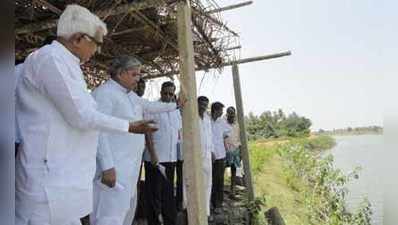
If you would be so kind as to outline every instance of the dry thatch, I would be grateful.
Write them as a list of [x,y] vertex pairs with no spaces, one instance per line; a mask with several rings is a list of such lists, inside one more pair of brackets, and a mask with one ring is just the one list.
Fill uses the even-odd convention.
[[[109,33],[105,39],[101,53],[95,56],[91,62],[83,68],[90,87],[96,86],[107,77],[104,71],[115,56],[122,55],[135,55],[143,61],[144,65],[143,71],[147,77],[156,77],[162,75],[172,74],[178,71],[178,57],[176,11],[176,0],[55,0],[16,0],[15,18],[16,36],[15,49],[16,59],[22,59],[33,50],[43,45],[46,38],[56,33],[56,20],[68,4],[77,3],[94,12],[107,23]],[[195,60],[197,69],[212,68],[219,68],[227,56],[226,52],[236,40],[237,34],[229,29],[221,20],[218,14],[210,12],[218,8],[214,0],[191,0],[194,38]]]

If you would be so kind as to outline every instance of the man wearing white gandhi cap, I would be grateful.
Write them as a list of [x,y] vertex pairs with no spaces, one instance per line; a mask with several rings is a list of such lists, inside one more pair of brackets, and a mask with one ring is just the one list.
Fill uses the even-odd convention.
[[99,132],[118,133],[148,133],[157,130],[151,125],[152,121],[131,121],[106,115],[97,110],[97,104],[88,91],[80,65],[90,59],[98,49],[107,31],[106,25],[96,16],[86,9],[77,5],[69,5],[60,17],[57,26],[57,40],[35,51],[26,58],[21,76],[17,84],[16,103],[16,117],[20,132],[21,143],[17,154],[15,172],[16,186],[15,203],[16,225],[75,225],[80,224],[79,218],[89,214],[93,207],[93,180],[96,168],[96,152]]

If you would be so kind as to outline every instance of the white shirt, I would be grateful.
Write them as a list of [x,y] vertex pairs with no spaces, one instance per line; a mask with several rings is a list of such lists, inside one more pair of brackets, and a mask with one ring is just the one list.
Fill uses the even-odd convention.
[[21,145],[17,156],[15,173],[16,181],[16,199],[27,209],[31,208],[28,201],[48,201],[50,210],[52,224],[61,224],[73,218],[78,218],[88,214],[92,211],[92,180],[94,176],[96,165],[96,155],[98,131],[128,132],[129,121],[108,116],[96,110],[96,102],[89,93],[80,66],[80,60],[58,42],[54,41],[51,45],[47,45],[30,54],[25,61],[23,71],[17,86],[16,101],[16,118],[20,129]]
[[[138,121],[143,119],[144,112],[151,113],[165,113],[175,111],[176,107],[176,103],[166,103],[149,101],[138,96],[132,91],[128,91],[118,83],[111,79],[93,91],[93,95],[97,102],[101,111],[105,113],[119,118],[123,118],[132,121]],[[145,138],[143,134],[119,134],[101,133],[99,143],[97,158],[101,171],[109,169],[115,166],[115,160],[118,161],[122,160],[131,163],[133,158],[134,161],[141,160],[143,151],[145,146]],[[118,154],[122,154],[119,156],[115,156]],[[132,148],[136,149],[135,152]]]
[[231,126],[231,130],[230,134],[226,140],[226,142],[228,146],[229,149],[227,150],[233,150],[239,148],[241,144],[240,139],[240,132],[239,125],[237,121],[236,121],[232,124],[229,123],[227,124]]
[[215,159],[221,159],[226,157],[226,151],[224,143],[224,139],[228,137],[230,132],[231,132],[231,127],[224,118],[218,117],[215,122],[212,119],[212,133],[213,133],[212,137],[214,148]]
[[[116,133],[100,132],[97,156],[97,168],[96,177],[94,183],[94,212],[93,217],[113,216],[117,216],[121,215],[130,208],[130,200],[136,190],[136,186],[145,143],[144,134]],[[170,103],[150,102],[137,96],[134,92],[129,91],[118,83],[111,79],[100,86],[93,91],[93,95],[98,105],[98,109],[103,113],[131,121],[143,120],[143,111],[158,112],[171,111],[176,109],[176,103]],[[107,192],[101,191],[101,187],[96,186],[96,183],[100,178],[102,171],[115,167],[116,173],[116,181],[124,187],[124,190],[116,192]]]
[[210,116],[206,113],[205,112],[202,120],[201,117],[199,121],[200,131],[201,141],[202,155],[205,159],[209,158],[209,156],[211,160],[211,153],[214,152],[214,147],[212,139],[213,134],[212,133],[212,126]]
[[[181,118],[180,111],[176,109],[176,110],[170,112],[158,113],[146,113],[146,119],[151,119],[155,121],[159,129],[153,133],[153,144],[159,160],[159,162],[177,162],[177,152],[178,134],[180,129],[182,129],[182,123]],[[143,158],[147,161],[150,161],[150,157],[148,152],[146,151]]]

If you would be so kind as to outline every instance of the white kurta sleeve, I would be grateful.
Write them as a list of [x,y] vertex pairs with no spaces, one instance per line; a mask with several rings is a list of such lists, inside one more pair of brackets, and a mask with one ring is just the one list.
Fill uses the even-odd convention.
[[[107,170],[114,167],[113,155],[110,147],[109,138],[109,134],[106,132],[101,132],[99,136],[98,143],[97,160],[102,171]],[[112,98],[111,93],[107,93],[103,91],[98,91],[93,93],[93,95],[97,103],[97,107],[98,111],[103,113],[107,115],[111,115],[113,110],[113,102]]]
[[139,101],[138,99],[139,102],[142,106],[144,111],[148,113],[157,113],[168,112],[176,110],[177,106],[176,103],[165,103],[157,101],[150,101],[146,99],[138,97]]
[[107,170],[114,167],[114,162],[113,157],[109,143],[109,134],[103,132],[101,133],[100,133],[98,142],[97,161],[102,171]]
[[211,152],[214,153],[215,153],[214,143],[213,142],[213,138],[212,125],[209,117],[208,119],[208,127],[209,125],[208,129],[209,147]]
[[92,96],[82,87],[81,80],[72,77],[70,68],[59,58],[55,55],[51,55],[39,65],[37,65],[34,74],[37,76],[32,76],[41,91],[51,100],[67,122],[72,126],[85,130],[88,129],[94,129],[103,131],[120,132],[127,132],[129,125],[128,121],[109,116],[99,112],[94,108]]

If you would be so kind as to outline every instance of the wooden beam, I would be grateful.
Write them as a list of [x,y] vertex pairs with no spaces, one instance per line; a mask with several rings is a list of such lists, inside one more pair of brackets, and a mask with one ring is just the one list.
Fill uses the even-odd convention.
[[184,182],[186,186],[188,217],[188,224],[193,225],[207,225],[205,194],[205,189],[203,185],[201,146],[199,124],[199,119],[197,102],[196,83],[194,63],[194,52],[192,36],[191,21],[191,9],[188,0],[178,1],[177,8],[178,44],[180,57],[181,81],[181,88],[184,95],[187,100],[183,112],[183,139],[188,141],[183,141],[184,157],[184,163],[183,167],[184,175]]
[[234,61],[227,62],[222,65],[225,66],[231,66],[235,64],[241,64],[253,62],[257,61],[261,61],[266,60],[278,58],[291,55],[291,52],[289,51],[285,51],[287,52],[284,52],[273,54],[256,57],[247,58]]
[[[227,62],[224,63],[219,66],[221,67],[230,66],[236,64],[242,64],[251,62],[267,60],[277,58],[291,55],[291,52],[289,51],[285,51],[287,52],[275,53],[277,54],[272,54],[256,57],[247,58],[233,61]],[[166,76],[170,76],[175,75],[180,73],[180,71],[175,71],[165,74],[157,74],[155,75],[147,76],[146,79],[151,79],[158,78]],[[207,70],[212,69],[216,69],[214,68],[204,67],[206,68],[198,68],[197,71]]]
[[252,179],[250,162],[249,155],[248,147],[247,143],[246,128],[244,121],[244,113],[242,96],[241,91],[241,86],[240,82],[238,64],[232,64],[232,70],[234,90],[236,105],[238,120],[240,130],[241,148],[240,148],[243,164],[245,182],[247,190],[248,198],[249,201],[253,201],[255,196],[254,195],[254,188]]
[[212,10],[207,11],[205,12],[209,14],[216,13],[220,12],[234,9],[250,5],[254,2],[252,1],[248,1],[240,3],[227,6]]

